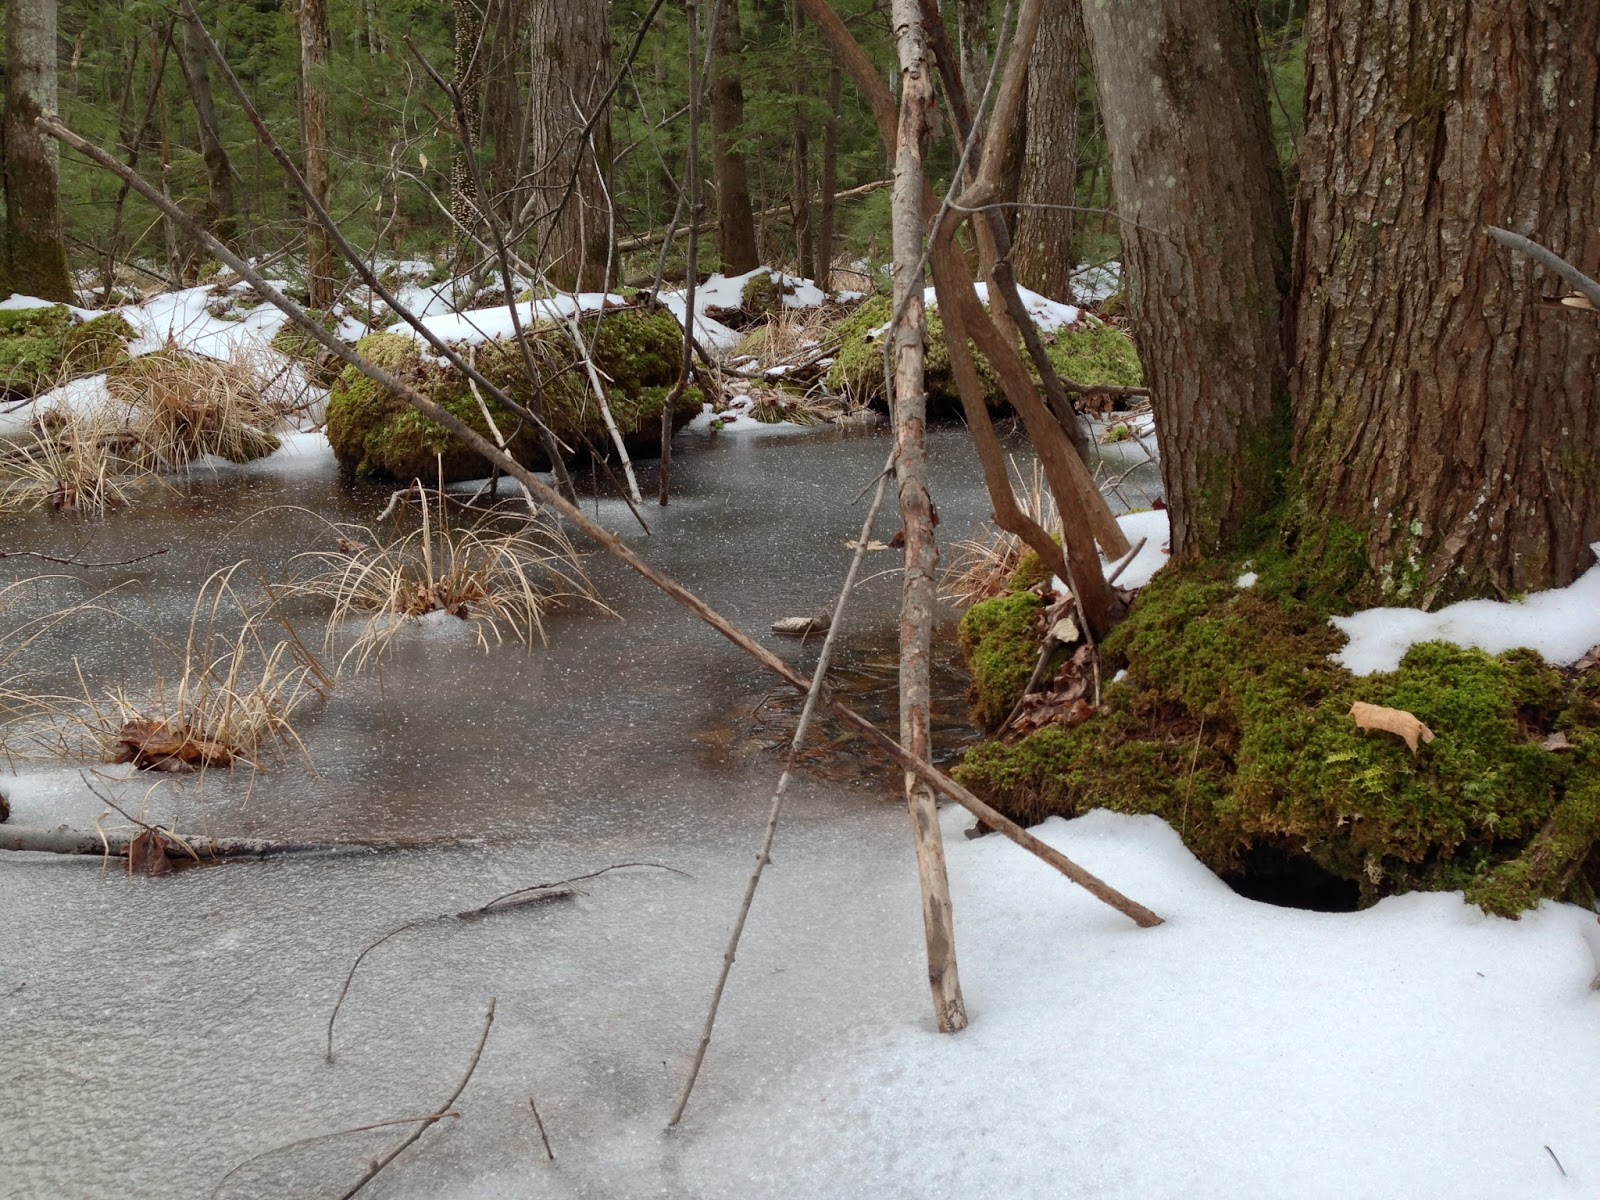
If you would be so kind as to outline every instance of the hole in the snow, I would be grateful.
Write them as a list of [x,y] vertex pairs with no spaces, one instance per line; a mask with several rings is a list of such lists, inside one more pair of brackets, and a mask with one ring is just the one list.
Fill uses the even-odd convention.
[[1352,912],[1360,908],[1360,887],[1354,881],[1335,875],[1306,855],[1278,845],[1258,844],[1245,853],[1241,870],[1224,875],[1223,880],[1237,893],[1250,899],[1278,906],[1326,912]]

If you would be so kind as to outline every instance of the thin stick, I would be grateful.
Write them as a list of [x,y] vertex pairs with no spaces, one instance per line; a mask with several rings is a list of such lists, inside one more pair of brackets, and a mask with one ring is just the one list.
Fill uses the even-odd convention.
[[[128,180],[147,201],[174,219],[191,236],[340,361],[350,365],[447,430],[452,436],[501,468],[575,526],[582,533],[708,625],[772,673],[804,693],[811,682],[675,580],[650,565],[621,540],[466,423],[412,387],[347,346],[144,180],[49,114],[34,118],[40,128],[108,171]],[[829,703],[834,718],[909,771],[1098,898],[1144,928],[1162,924],[1160,916],[1122,894],[1017,824],[834,697]]]
[[1562,277],[1595,306],[1600,309],[1600,284],[1545,247],[1523,236],[1498,227],[1488,226],[1488,232],[1492,238],[1509,249],[1523,253],[1535,259]]
[[649,862],[624,862],[566,879],[533,885],[502,894],[475,908],[452,913],[436,914],[414,919],[391,930],[366,946],[356,958],[348,972],[327,1023],[325,1060],[330,1063],[334,1062],[333,1043],[335,1023],[360,966],[369,954],[394,937],[409,930],[429,924],[452,920],[471,921],[548,900],[567,898],[574,894],[570,884],[598,877],[611,871],[629,867],[652,867],[682,875],[686,873],[661,864]]
[[531,1093],[528,1098],[531,1110],[540,1136],[547,1154],[547,1161],[554,1161],[554,1155],[543,1122]]
[[883,501],[896,454],[892,452],[878,477],[876,491],[864,521],[844,583],[834,607],[829,627],[817,660],[784,766],[774,791],[763,840],[729,939],[695,1056],[677,1105],[668,1123],[669,1130],[677,1126],[684,1112],[709,1046],[716,1018],[746,921],[764,869],[768,862],[784,798],[798,753],[802,746],[823,689],[825,676],[844,610],[866,551],[872,530]]
[[495,1001],[492,997],[487,1009],[481,1034],[465,1074],[451,1095],[435,1113],[424,1119],[415,1130],[399,1143],[385,1156],[374,1163],[357,1183],[342,1195],[341,1200],[349,1200],[358,1193],[390,1163],[421,1137],[423,1133],[435,1123],[451,1113],[455,1103],[466,1087],[476,1069],[491,1029],[495,1010]]
[[459,1113],[451,1111],[441,1114],[396,1118],[301,1138],[291,1142],[276,1146],[251,1156],[230,1169],[218,1182],[211,1194],[211,1200],[216,1200],[229,1179],[251,1164],[281,1152],[331,1139],[390,1127],[446,1118],[459,1118]]
[[85,562],[75,557],[65,558],[34,551],[0,551],[0,560],[16,557],[31,557],[55,564],[75,566],[85,568],[105,568],[132,565],[167,553],[169,548],[164,547],[128,559],[103,562]]

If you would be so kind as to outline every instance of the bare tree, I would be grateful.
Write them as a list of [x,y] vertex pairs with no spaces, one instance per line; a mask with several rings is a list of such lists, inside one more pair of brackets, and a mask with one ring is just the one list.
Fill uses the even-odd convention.
[[718,203],[718,245],[724,273],[741,274],[757,267],[760,261],[744,155],[737,145],[744,132],[744,102],[740,66],[742,35],[738,0],[721,0],[714,17],[714,59],[712,89],[713,167]]
[[183,39],[178,46],[178,56],[196,111],[202,155],[206,170],[208,187],[207,204],[208,225],[224,244],[235,245],[237,236],[237,209],[234,188],[234,169],[223,142],[214,104],[204,42],[205,34],[198,18],[183,16]]
[[1287,371],[1283,335],[1290,237],[1287,204],[1273,146],[1252,5],[1243,0],[1099,0],[1081,7],[1110,149],[1136,338],[1151,389],[1175,560],[1197,558],[1235,540],[1274,495],[1287,450]]
[[47,300],[69,302],[75,299],[65,249],[59,181],[59,148],[55,141],[36,130],[33,119],[43,112],[53,112],[57,105],[56,39],[57,33],[57,0],[10,0],[6,7],[5,108],[0,144],[3,160],[6,247],[0,257],[0,275],[10,288]]
[[[325,80],[328,50],[328,26],[326,0],[300,0],[298,28],[301,51],[301,123],[305,179],[324,209],[329,204],[330,187],[328,129],[328,100]],[[309,208],[306,214],[308,254],[307,281],[309,304],[313,309],[324,310],[332,306],[334,297],[334,249],[326,231]]]
[[1046,0],[1028,71],[1025,148],[1013,261],[1019,283],[1053,298],[1071,301],[1071,275],[1075,259],[1073,251],[1074,215],[1068,207],[1075,203],[1078,166],[1080,66],[1084,49],[1079,0]]

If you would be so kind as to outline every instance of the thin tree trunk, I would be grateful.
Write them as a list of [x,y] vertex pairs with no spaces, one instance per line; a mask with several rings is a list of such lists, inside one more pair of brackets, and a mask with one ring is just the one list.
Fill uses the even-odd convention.
[[1588,0],[1513,0],[1413,8],[1386,0],[1324,0],[1311,6],[1307,48],[1307,115],[1297,203],[1296,458],[1318,537],[1343,524],[1367,550],[1366,598],[1430,606],[1462,596],[1518,593],[1567,584],[1595,560],[1589,546],[1600,539],[1600,320],[1540,301],[1564,290],[1556,275],[1500,248],[1485,234],[1488,225],[1503,226],[1540,242],[1592,276],[1600,266],[1600,7]]
[[492,143],[493,167],[489,177],[494,194],[489,198],[508,221],[515,217],[508,202],[515,189],[519,172],[520,133],[527,118],[522,105],[523,89],[520,68],[524,60],[525,17],[518,0],[498,0],[495,30],[486,68],[484,125],[488,139]]
[[[815,279],[816,270],[814,232],[812,227],[811,192],[809,156],[810,141],[807,121],[802,119],[800,105],[796,104],[793,146],[794,161],[792,210],[798,272],[802,277]],[[797,45],[803,36],[804,16],[797,3],[791,0],[790,9],[791,27],[794,41]],[[802,76],[798,72],[794,84],[794,93],[797,99],[804,99],[808,89]]]
[[1047,0],[1029,64],[1024,164],[1019,198],[1021,203],[1014,242],[1013,265],[1020,283],[1053,299],[1072,301],[1074,213],[1060,208],[1028,207],[1032,205],[1075,205],[1078,168],[1079,79],[1083,45],[1079,0]]
[[180,62],[196,111],[202,157],[206,168],[208,189],[207,208],[208,225],[220,240],[231,246],[236,245],[237,221],[233,167],[223,143],[214,105],[204,41],[204,31],[197,19],[185,16],[183,20],[184,36],[178,48]]
[[0,131],[5,203],[5,271],[10,289],[51,301],[72,302],[76,297],[67,263],[59,181],[59,147],[54,140],[39,133],[33,123],[37,114],[57,109],[57,0],[9,0],[6,9],[5,113]]
[[[903,315],[892,333],[894,391],[892,408],[897,450],[895,463],[906,548],[900,634],[900,740],[915,757],[931,757],[929,669],[937,558],[927,472],[923,362],[926,317],[922,302],[925,175],[923,154],[935,111],[932,79],[917,0],[893,0],[893,14],[901,72],[901,96],[892,221],[895,262],[895,311]],[[931,789],[912,772],[905,773],[905,790],[916,842],[927,949],[927,968],[939,1031],[957,1032],[968,1024],[956,962],[952,909],[936,804]]]
[[481,106],[480,87],[484,72],[486,13],[472,0],[454,0],[452,12],[453,64],[451,84],[460,96],[466,112],[467,140],[456,139],[452,150],[451,171],[451,213],[458,228],[460,256],[463,261],[476,257],[474,234],[479,224],[477,210],[479,198],[474,184],[475,173],[466,159],[467,154],[476,154],[481,143]]
[[1081,7],[1108,138],[1138,345],[1152,395],[1175,561],[1196,559],[1232,544],[1277,496],[1288,443],[1287,374],[1283,337],[1289,244],[1288,211],[1271,135],[1252,5],[1245,0],[1099,0]]
[[[523,184],[532,189],[536,234],[542,238],[538,260],[548,278],[559,288],[593,289],[601,286],[612,250],[607,198],[611,173],[610,115],[602,116],[592,135],[593,145],[577,143],[583,126],[599,104],[610,82],[610,38],[607,0],[531,0],[529,42],[531,49],[529,178]],[[568,197],[568,184],[576,178],[576,186]]]
[[744,102],[739,60],[742,39],[738,0],[721,0],[716,16],[712,89],[713,169],[718,201],[718,243],[722,269],[727,275],[742,274],[760,265],[745,157],[736,146],[744,131]]
[[825,293],[831,291],[831,271],[834,252],[835,196],[837,185],[838,139],[842,105],[842,70],[835,61],[830,67],[829,88],[830,117],[825,130],[822,157],[821,199],[817,239],[817,284]]
[[[327,208],[330,192],[328,122],[328,102],[325,78],[327,63],[328,30],[326,0],[300,0],[299,25],[301,76],[301,120],[305,179],[321,204]],[[324,311],[331,307],[334,299],[333,248],[326,232],[308,209],[305,216],[307,236],[307,286],[310,307]]]
[[[685,0],[687,23],[687,69],[689,85],[689,123],[684,185],[687,189],[689,219],[682,343],[678,377],[663,406],[658,485],[658,503],[664,507],[669,503],[672,441],[675,409],[689,383],[694,360],[698,272],[699,230],[698,224],[701,184],[699,140],[701,121],[701,77],[699,38],[699,8],[697,0]],[[663,245],[662,260],[664,264],[666,249]]]

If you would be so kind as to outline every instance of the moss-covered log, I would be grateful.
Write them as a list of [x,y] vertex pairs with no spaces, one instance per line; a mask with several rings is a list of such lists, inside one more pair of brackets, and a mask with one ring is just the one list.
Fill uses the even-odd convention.
[[[1043,336],[1048,356],[1062,378],[1089,385],[1136,386],[1142,384],[1142,370],[1132,341],[1114,327],[1088,324],[1078,329],[1063,329]],[[860,402],[882,407],[885,403],[881,332],[893,314],[887,297],[877,297],[864,301],[837,330],[843,341],[825,380],[830,390]],[[959,415],[961,408],[942,323],[935,308],[928,311],[925,378],[931,415]],[[991,409],[1004,408],[1006,403],[1001,386],[987,359],[974,349],[974,358]]]
[[[1016,742],[984,744],[970,753],[955,777],[1005,813],[1027,822],[1100,808],[1163,816],[1203,862],[1221,874],[1238,871],[1259,851],[1291,855],[1349,884],[1365,900],[1416,889],[1462,890],[1490,911],[1513,914],[1547,897],[1589,902],[1600,883],[1600,670],[1573,679],[1526,650],[1495,656],[1436,642],[1414,646],[1395,672],[1357,678],[1328,657],[1345,641],[1322,607],[1304,601],[1310,577],[1292,560],[1266,571],[1252,590],[1236,586],[1237,564],[1163,573],[1147,588],[1105,646],[1105,675],[1126,668],[1125,681],[1107,686],[1102,713],[1080,727],[1044,729]],[[1017,672],[1038,653],[1039,633],[1020,614],[1027,601],[1015,595],[973,608],[964,638],[977,690],[977,715],[988,724],[1016,698]],[[1358,730],[1348,710],[1358,700],[1413,712],[1437,734],[1414,754],[1399,737]],[[1570,749],[1545,748],[1558,732]]]
[[[446,482],[479,477],[490,473],[484,458],[454,442],[445,431],[353,369],[346,369],[330,392],[326,430],[337,458],[348,471],[396,480],[435,479],[442,468]],[[659,452],[662,409],[677,375],[683,335],[673,316],[661,311],[625,310],[605,314],[594,350],[595,363],[607,382],[608,404],[631,456],[645,458]],[[612,443],[583,370],[573,365],[574,355],[564,331],[538,327],[530,332],[547,404],[546,419],[558,438],[575,449],[578,457],[610,454]],[[454,369],[422,354],[420,344],[409,336],[381,333],[364,337],[357,349],[374,363],[407,379],[441,406],[489,437],[488,425],[465,379]],[[495,341],[471,349],[477,369],[525,406],[532,404],[533,390],[517,345]],[[508,410],[485,395],[488,409],[516,459],[535,470],[550,466],[536,432]],[[675,407],[674,425],[679,428],[701,410],[700,394],[691,388]]]

